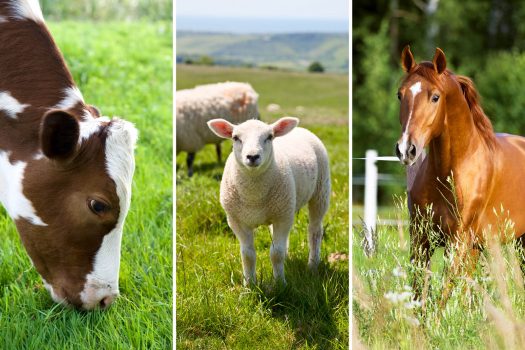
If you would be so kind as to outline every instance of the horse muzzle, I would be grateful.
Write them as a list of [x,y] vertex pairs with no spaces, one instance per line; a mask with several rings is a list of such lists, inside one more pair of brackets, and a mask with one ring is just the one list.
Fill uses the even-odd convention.
[[407,165],[412,165],[416,160],[419,153],[416,145],[407,140],[405,140],[396,143],[395,148],[396,155],[399,159],[402,164]]

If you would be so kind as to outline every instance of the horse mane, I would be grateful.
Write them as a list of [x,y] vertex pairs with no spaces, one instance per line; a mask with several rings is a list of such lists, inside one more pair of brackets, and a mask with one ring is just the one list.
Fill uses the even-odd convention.
[[418,64],[412,68],[407,77],[412,74],[416,74],[419,75],[442,90],[443,90],[443,77],[448,77],[456,80],[460,86],[464,97],[470,109],[475,127],[483,138],[487,141],[487,145],[491,148],[495,145],[496,139],[491,121],[484,112],[480,104],[480,100],[479,95],[472,80],[466,76],[456,75],[447,69],[440,75],[437,74],[435,70],[432,62],[425,61]]
[[484,112],[479,101],[479,95],[475,87],[473,82],[469,77],[458,75],[457,74],[456,79],[460,85],[464,96],[467,102],[471,112],[475,126],[483,137],[487,140],[488,147],[493,147],[496,141],[496,139],[491,121]]

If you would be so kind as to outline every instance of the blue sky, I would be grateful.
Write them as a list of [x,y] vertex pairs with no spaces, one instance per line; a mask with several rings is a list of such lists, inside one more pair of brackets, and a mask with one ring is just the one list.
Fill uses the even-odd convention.
[[193,17],[260,18],[287,19],[306,19],[310,18],[321,19],[329,19],[344,20],[348,18],[349,6],[349,0],[240,0],[176,0],[176,13],[177,17]]

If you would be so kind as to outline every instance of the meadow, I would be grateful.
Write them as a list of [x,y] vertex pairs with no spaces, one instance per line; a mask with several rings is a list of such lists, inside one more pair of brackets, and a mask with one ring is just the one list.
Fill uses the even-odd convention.
[[0,216],[0,229],[2,233],[0,244],[0,348],[8,349],[172,349],[172,115],[172,22],[131,22],[99,23],[66,21],[49,23],[50,30],[63,53],[77,83],[87,102],[98,106],[104,115],[117,115],[134,122],[140,133],[136,154],[136,170],[134,178],[132,202],[125,225],[122,243],[120,275],[120,298],[106,311],[84,312],[54,304],[44,288],[40,277],[33,267],[21,243],[14,225],[2,208]]
[[[481,255],[479,264],[471,279],[460,277],[454,279],[455,288],[445,307],[440,309],[441,294],[446,278],[446,269],[451,260],[444,258],[444,248],[439,248],[433,256],[427,291],[426,308],[411,302],[411,274],[414,270],[409,260],[409,225],[389,226],[379,226],[377,232],[377,252],[368,258],[362,248],[362,233],[359,225],[355,224],[353,232],[353,344],[356,349],[519,349],[525,346],[523,331],[525,324],[525,293],[521,271],[517,258],[517,252],[513,244],[502,246],[495,243],[489,244]],[[397,206],[383,211],[380,217],[408,221],[406,198],[400,197],[395,199]]]
[[[349,328],[348,195],[348,77],[344,75],[325,75],[253,69],[177,65],[177,89],[187,88],[199,84],[229,80],[249,82],[260,95],[259,104],[262,120],[269,122],[285,115],[294,115],[301,119],[300,125],[316,133],[325,144],[330,158],[332,181],[332,193],[330,209],[324,221],[325,233],[322,246],[322,260],[318,274],[308,272],[307,212],[304,208],[297,215],[290,236],[290,246],[285,268],[288,283],[286,287],[274,286],[269,253],[271,238],[268,228],[259,228],[255,237],[258,285],[252,289],[243,287],[239,244],[227,224],[225,214],[219,203],[219,189],[223,166],[217,163],[214,147],[210,145],[196,155],[195,174],[191,179],[187,177],[184,152],[177,156],[176,195],[176,343],[178,349],[348,349]],[[271,103],[280,105],[281,111],[270,113],[265,109]],[[231,141],[222,143],[223,154],[231,151]]]

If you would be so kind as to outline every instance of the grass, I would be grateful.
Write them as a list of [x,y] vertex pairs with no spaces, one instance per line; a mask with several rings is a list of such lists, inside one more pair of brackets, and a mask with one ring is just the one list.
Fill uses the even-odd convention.
[[[307,268],[308,251],[307,236],[307,212],[304,208],[296,217],[294,226],[290,234],[290,246],[285,268],[288,285],[283,288],[274,286],[269,256],[270,234],[268,228],[261,228],[257,231],[255,243],[257,254],[257,288],[247,289],[242,286],[242,270],[238,242],[226,223],[225,214],[219,203],[219,189],[223,166],[217,164],[213,146],[209,145],[196,155],[195,176],[188,179],[184,163],[185,153],[177,156],[177,163],[181,165],[177,172],[177,227],[176,250],[177,262],[176,283],[177,349],[348,349],[349,273],[348,260],[328,261],[332,253],[340,252],[348,254],[348,119],[347,115],[348,81],[346,76],[318,75],[229,68],[178,66],[177,71],[177,89],[203,83],[230,80],[249,81],[260,94],[262,120],[275,120],[277,116],[267,112],[264,107],[271,102],[280,104],[284,113],[295,110],[298,105],[304,106],[304,113],[301,117],[301,125],[313,131],[324,141],[330,157],[333,189],[330,209],[324,221],[326,232],[322,246],[322,261],[318,275],[310,273]],[[223,149],[231,150],[231,142],[224,142]],[[316,111],[325,111],[315,117]]]
[[87,102],[98,106],[105,115],[118,115],[135,123],[141,133],[136,154],[136,171],[134,179],[132,203],[124,229],[120,275],[120,298],[106,311],[81,312],[54,304],[42,284],[40,277],[32,266],[12,222],[2,210],[0,217],[2,236],[0,244],[0,347],[4,349],[170,349],[172,345],[172,116],[172,87],[171,74],[172,70],[171,23],[115,23],[61,22],[50,24],[50,29],[63,53]]
[[[371,257],[366,257],[361,246],[361,236],[357,225],[353,237],[353,292],[354,344],[356,348],[385,349],[391,348],[406,349],[430,349],[434,348],[447,349],[516,349],[525,347],[522,333],[525,314],[525,292],[523,288],[523,281],[514,246],[510,244],[502,247],[498,244],[490,243],[482,254],[476,271],[470,280],[460,277],[455,279],[456,286],[444,309],[440,309],[439,304],[445,279],[445,272],[449,262],[444,258],[443,249],[438,249],[432,260],[432,273],[429,279],[429,293],[425,312],[416,306],[408,304],[410,292],[412,266],[409,260],[408,227],[378,227],[377,238],[377,253]],[[390,216],[406,219],[407,205],[393,211]],[[392,301],[394,297],[402,298],[402,294],[407,292],[405,300]]]

